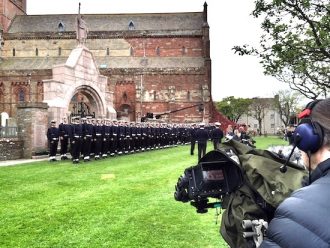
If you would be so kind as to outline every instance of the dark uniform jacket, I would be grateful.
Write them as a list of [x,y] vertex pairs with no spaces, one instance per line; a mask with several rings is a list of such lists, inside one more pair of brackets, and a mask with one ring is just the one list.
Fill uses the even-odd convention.
[[208,132],[207,130],[203,128],[199,128],[196,133],[196,138],[197,142],[203,144],[203,143],[207,143],[207,141],[209,137]]
[[71,126],[68,124],[61,123],[59,126],[59,133],[60,131],[59,135],[62,137],[70,137],[71,135]]
[[56,127],[50,127],[47,131],[47,137],[49,141],[54,140],[52,141],[58,140],[59,136],[60,133],[58,128]]
[[318,165],[318,166],[312,173],[311,177],[312,181],[311,185],[302,188],[293,192],[291,196],[282,202],[276,210],[275,215],[271,222],[267,231],[267,239],[262,243],[261,248],[271,247],[302,248],[330,248],[330,234],[329,230],[330,218],[330,159],[328,159]]
[[211,133],[211,139],[214,140],[221,140],[223,137],[223,131],[221,129],[217,128],[216,128],[212,130]]

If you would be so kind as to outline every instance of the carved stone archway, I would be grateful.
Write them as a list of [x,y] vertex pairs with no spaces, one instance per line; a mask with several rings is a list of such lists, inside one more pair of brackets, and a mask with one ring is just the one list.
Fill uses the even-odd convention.
[[71,53],[65,64],[54,66],[52,70],[53,75],[53,79],[48,80],[44,80],[44,100],[49,106],[49,119],[54,119],[59,122],[63,116],[68,116],[72,110],[70,106],[75,95],[80,93],[85,96],[87,100],[92,102],[95,109],[95,113],[97,117],[107,117],[111,119],[116,118],[116,113],[113,107],[113,93],[107,87],[107,77],[100,74],[94,59],[93,55],[88,48],[83,45],[78,45]]
[[86,116],[101,117],[101,118],[105,117],[105,106],[104,106],[101,98],[97,91],[95,91],[92,87],[84,85],[79,87],[78,87],[73,95],[69,104],[68,111],[71,116],[79,116],[83,117]]

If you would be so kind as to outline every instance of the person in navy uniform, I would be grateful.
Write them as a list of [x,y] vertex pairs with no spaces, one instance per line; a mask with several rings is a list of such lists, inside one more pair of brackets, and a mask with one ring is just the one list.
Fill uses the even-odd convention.
[[60,152],[61,160],[67,160],[67,154],[68,150],[69,138],[71,135],[71,126],[68,124],[66,116],[62,118],[62,123],[59,124],[59,131],[60,147],[61,145]]
[[91,146],[93,133],[93,126],[90,119],[84,118],[82,118],[82,150],[81,148],[84,158],[84,162],[86,162],[90,161]]
[[130,145],[131,133],[131,129],[129,124],[126,120],[124,123],[124,151],[122,151],[126,154],[128,154],[130,149]]
[[95,135],[94,133],[95,141],[95,160],[99,160],[102,155],[102,139],[103,141],[102,134],[103,126],[101,122],[101,119],[97,119],[96,122],[96,126],[95,124],[94,129]]
[[80,121],[77,117],[74,121],[72,135],[72,160],[74,164],[79,163],[79,160],[80,156],[83,131],[82,124],[81,126]]
[[59,137],[59,130],[56,126],[56,121],[54,120],[52,120],[50,124],[50,126],[47,131],[47,137],[49,144],[49,162],[56,161],[56,154],[58,145]]
[[118,131],[118,154],[120,155],[124,153],[125,149],[125,135],[126,131],[125,126],[123,122],[119,122]]
[[205,124],[204,123],[200,123],[199,128],[196,133],[196,139],[198,143],[198,163],[202,157],[206,154],[207,142],[209,137],[208,132],[205,128]]
[[195,146],[196,140],[196,134],[197,130],[196,125],[194,122],[190,128],[190,140],[191,144],[190,151],[190,155],[194,155]]
[[215,123],[215,127],[216,128],[212,129],[211,134],[211,139],[213,142],[214,150],[218,149],[222,139],[224,136],[223,132],[220,128],[221,124],[218,122]]
[[110,130],[110,126],[107,119],[103,119],[102,124],[102,158],[107,158],[109,151]]
[[113,120],[111,125],[110,134],[110,156],[115,156],[115,155],[117,151],[117,147],[118,127],[117,120]]
[[131,133],[130,148],[130,153],[134,153],[137,149],[136,147],[137,143],[137,130],[136,123],[132,122],[130,124]]

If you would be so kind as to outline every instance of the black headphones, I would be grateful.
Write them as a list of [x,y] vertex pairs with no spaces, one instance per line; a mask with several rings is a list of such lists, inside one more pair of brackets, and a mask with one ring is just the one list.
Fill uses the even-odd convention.
[[298,147],[301,150],[307,153],[314,153],[319,150],[323,143],[324,137],[324,132],[322,126],[318,123],[314,121],[310,118],[310,114],[312,113],[312,109],[322,100],[315,100],[309,103],[308,103],[304,111],[299,114],[298,117],[301,121],[295,130],[293,135],[294,139],[294,146]]

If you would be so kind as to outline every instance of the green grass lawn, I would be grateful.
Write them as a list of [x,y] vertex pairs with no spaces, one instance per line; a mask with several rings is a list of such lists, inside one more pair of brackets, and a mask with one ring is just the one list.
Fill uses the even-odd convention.
[[0,198],[0,247],[176,247],[226,247],[224,242],[219,235],[219,224],[215,224],[214,218],[215,210],[203,215],[199,214],[187,203],[176,202],[173,197],[174,187],[178,177],[186,167],[196,164],[197,156],[189,156],[189,145],[180,147],[106,159],[76,166],[69,162],[60,162],[53,163],[43,162],[0,168],[0,183],[1,187]]
[[270,136],[266,137],[262,136],[257,136],[253,138],[256,142],[256,144],[257,148],[262,149],[266,149],[270,146],[284,145],[288,145],[288,141],[286,141],[282,139],[277,136]]
[[[197,214],[194,208],[187,203],[176,202],[173,197],[174,187],[178,178],[186,167],[197,164],[197,155],[189,156],[189,146],[178,147],[112,158],[75,165],[68,161],[64,162],[59,161],[54,163],[41,162],[0,168],[0,247],[142,247],[202,247],[228,247],[219,234],[219,222],[215,224],[215,210],[211,210],[206,214]],[[257,145],[273,144],[281,139],[257,137]],[[208,150],[213,147],[209,143]]]

